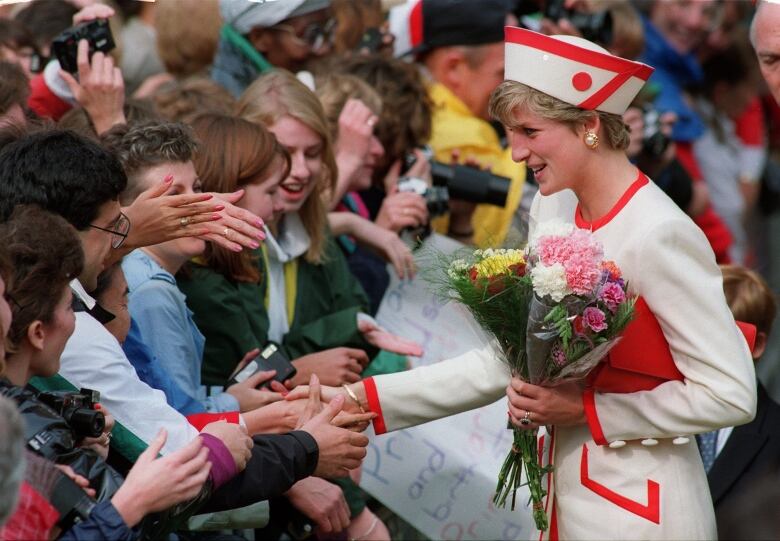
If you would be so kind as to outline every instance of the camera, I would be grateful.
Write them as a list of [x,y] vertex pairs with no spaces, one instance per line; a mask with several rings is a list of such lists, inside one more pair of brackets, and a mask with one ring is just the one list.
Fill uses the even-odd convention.
[[79,392],[61,391],[53,391],[43,392],[38,395],[39,400],[51,408],[64,419],[69,426],[76,434],[78,439],[89,437],[94,438],[99,437],[105,430],[105,418],[102,412],[93,409],[100,399],[100,392],[83,388]]
[[576,29],[581,33],[583,38],[605,45],[611,44],[613,37],[613,23],[611,13],[607,10],[600,11],[595,13],[586,13],[566,8],[564,0],[547,0],[544,12],[544,17],[556,22],[561,19],[568,19]]
[[661,129],[660,115],[651,103],[647,103],[642,106],[644,127],[643,134],[643,146],[642,151],[647,157],[654,158],[658,158],[662,156],[670,144],[670,138],[665,135]]
[[109,52],[116,46],[107,19],[96,19],[75,26],[66,30],[54,39],[51,46],[53,53],[59,61],[61,68],[71,73],[76,73],[78,69],[77,62],[77,52],[79,40],[86,39],[89,45],[89,58],[97,51],[105,53]]
[[[430,216],[436,216],[446,212],[447,208],[441,209],[442,201],[448,203],[449,199],[456,199],[478,204],[489,204],[501,207],[505,206],[510,186],[510,179],[470,166],[455,164],[445,164],[436,160],[432,159],[432,151],[428,148],[422,148],[423,152],[428,158],[430,165],[433,187],[426,187],[427,191],[423,192],[418,182],[404,186],[403,180],[409,177],[403,177],[399,184],[399,191],[413,191],[425,197],[428,203]],[[406,156],[405,163],[407,171],[415,162],[417,157],[413,152]]]
[[421,196],[425,199],[428,212],[430,218],[434,218],[445,214],[449,208],[449,193],[447,188],[443,186],[428,186],[428,184],[424,179],[406,176],[400,178],[398,182],[398,191],[414,193]]
[[[266,371],[275,370],[276,374],[272,379],[282,383],[296,375],[297,371],[286,356],[281,352],[276,344],[272,343],[268,343],[263,349],[258,357],[250,362],[229,379],[227,387],[244,381],[248,378],[260,371]],[[259,388],[269,388],[271,380],[269,380],[261,384]]]

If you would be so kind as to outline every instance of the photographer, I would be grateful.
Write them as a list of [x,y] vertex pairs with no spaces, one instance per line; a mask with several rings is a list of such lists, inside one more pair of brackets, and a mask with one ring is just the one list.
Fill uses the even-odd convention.
[[[197,495],[209,474],[208,449],[197,439],[181,450],[157,461],[155,457],[165,441],[165,433],[160,433],[142,455],[124,483],[121,477],[94,451],[76,446],[80,441],[83,447],[85,431],[103,418],[102,414],[74,409],[55,411],[24,387],[33,376],[47,377],[56,373],[62,351],[74,328],[69,281],[81,272],[84,258],[77,235],[64,219],[31,206],[20,206],[9,221],[0,226],[0,249],[12,267],[6,275],[8,283],[2,300],[10,299],[12,317],[8,325],[6,365],[0,380],[0,392],[16,401],[25,420],[27,444],[45,459],[72,466],[73,475],[84,488],[92,487],[89,494],[103,503],[89,511],[89,519],[77,526],[65,539],[82,539],[97,535],[115,539],[136,538],[131,529],[147,514],[165,509]],[[16,517],[3,535],[4,540],[16,537],[11,533],[24,525],[25,517]],[[71,515],[58,508],[62,520]]]
[[497,175],[509,177],[511,181],[504,207],[487,204],[475,205],[471,202],[451,200],[449,219],[434,220],[435,229],[463,242],[473,242],[479,246],[499,245],[505,241],[521,197],[526,171],[511,160],[511,150],[502,146],[499,136],[489,122],[487,107],[490,94],[503,80],[504,44],[504,24],[516,22],[508,2],[501,0],[470,1],[420,0],[410,11],[404,23],[411,25],[413,19],[421,23],[421,31],[408,54],[414,54],[430,76],[428,94],[433,104],[432,134],[429,144],[437,160],[444,163],[463,161],[473,162]]

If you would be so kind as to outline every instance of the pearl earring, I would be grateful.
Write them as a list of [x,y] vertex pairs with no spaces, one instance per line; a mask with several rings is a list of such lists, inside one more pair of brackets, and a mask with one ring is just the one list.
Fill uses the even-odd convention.
[[597,134],[591,130],[586,132],[584,139],[585,144],[591,149],[596,149],[599,144],[599,138]]

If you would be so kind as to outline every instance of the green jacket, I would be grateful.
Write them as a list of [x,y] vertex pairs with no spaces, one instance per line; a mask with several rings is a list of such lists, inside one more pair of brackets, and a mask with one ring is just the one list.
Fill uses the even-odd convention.
[[[179,287],[185,294],[196,324],[206,338],[202,370],[203,385],[224,385],[237,364],[249,350],[263,346],[267,341],[269,322],[264,301],[266,293],[265,268],[260,250],[255,253],[262,278],[259,284],[234,282],[206,267],[192,263],[190,277],[177,277]],[[302,256],[298,261],[297,290],[293,320],[281,346],[290,359],[329,348],[344,346],[365,349],[371,357],[377,352],[363,338],[357,329],[357,312],[368,312],[368,298],[359,283],[350,272],[345,259],[333,238],[328,238],[324,263],[317,265],[306,262]]]

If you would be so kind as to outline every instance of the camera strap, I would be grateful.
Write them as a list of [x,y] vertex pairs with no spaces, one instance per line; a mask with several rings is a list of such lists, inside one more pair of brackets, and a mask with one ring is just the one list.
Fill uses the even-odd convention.
[[233,27],[229,23],[222,26],[221,35],[225,40],[240,50],[247,59],[262,73],[271,70],[273,67],[263,55],[252,46],[252,44]]

